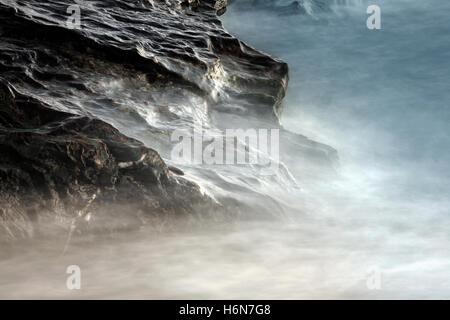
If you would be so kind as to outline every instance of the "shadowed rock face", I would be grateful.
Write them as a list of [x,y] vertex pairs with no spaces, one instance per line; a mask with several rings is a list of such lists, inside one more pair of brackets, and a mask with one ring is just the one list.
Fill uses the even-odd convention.
[[[67,223],[79,213],[84,216],[83,208],[96,213],[92,221],[101,221],[104,228],[130,227],[144,223],[146,218],[160,215],[204,213],[209,210],[221,210],[209,197],[201,193],[198,186],[182,178],[173,175],[156,151],[146,147],[141,143],[125,136],[110,125],[98,119],[75,115],[52,110],[40,102],[17,93],[12,87],[1,83],[0,88],[0,201],[2,219],[0,240],[30,236],[35,232],[36,222],[46,223],[60,220],[62,228],[67,227]],[[117,218],[118,223],[114,226],[105,224],[105,219]]]

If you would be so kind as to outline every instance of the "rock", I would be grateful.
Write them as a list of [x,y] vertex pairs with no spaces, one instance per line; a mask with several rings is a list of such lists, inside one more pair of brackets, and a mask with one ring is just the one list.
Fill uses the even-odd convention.
[[171,166],[169,166],[168,169],[173,173],[177,175],[183,176],[184,174],[184,173],[181,169]]
[[202,0],[205,2],[211,3],[211,4],[216,11],[216,14],[220,16],[226,12],[227,2],[227,0]]
[[[201,193],[199,188],[196,184],[174,176],[156,151],[148,148],[138,141],[125,136],[110,125],[98,119],[70,114],[53,110],[32,98],[24,96],[17,92],[8,83],[0,82],[0,202],[2,221],[0,225],[0,240],[4,240],[32,236],[39,226],[38,222],[50,224],[62,219],[67,224],[91,197],[96,196],[90,208],[95,220],[104,222],[109,217],[122,217],[121,226],[142,224],[140,213],[148,216],[186,214],[196,214],[205,210],[221,210],[209,197]],[[109,225],[95,227],[109,229]],[[129,166],[120,165],[129,162]],[[179,174],[179,170],[171,169]]]
[[[65,233],[76,217],[89,215],[89,227],[98,230],[113,230],[138,227],[159,216],[202,216],[224,212],[231,215],[239,211],[237,201],[219,204],[204,193],[198,185],[183,178],[183,171],[166,165],[162,158],[170,154],[169,138],[171,131],[205,121],[217,128],[239,126],[278,128],[282,105],[288,82],[288,65],[247,45],[227,32],[217,16],[226,10],[226,0],[160,1],[136,0],[132,1],[98,0],[77,2],[81,9],[80,26],[74,29],[67,24],[67,8],[75,3],[71,0],[25,1],[12,0],[0,3],[0,172],[0,239],[27,238],[37,234]],[[286,135],[295,141],[284,148],[291,150],[291,146],[307,151],[319,158],[331,152],[301,137]],[[125,136],[131,132],[134,138]]]
[[[226,10],[226,0],[201,0],[196,11],[182,7],[166,7],[162,1],[154,1],[152,6],[148,1],[138,0],[125,3],[111,0],[90,1],[88,6],[81,3],[81,25],[79,29],[71,29],[66,26],[68,17],[65,9],[74,3],[70,0],[50,0],[45,4],[36,0],[24,2],[12,1],[10,5],[0,4],[0,24],[7,37],[2,37],[0,44],[0,69],[4,78],[24,90],[36,89],[49,90],[45,94],[61,101],[64,106],[73,104],[73,94],[68,90],[64,97],[54,95],[61,83],[81,92],[92,94],[92,73],[99,75],[106,79],[129,78],[139,74],[141,95],[148,94],[153,105],[164,106],[180,104],[180,99],[200,101],[195,105],[206,104],[206,112],[215,111],[227,113],[233,111],[228,105],[242,105],[240,115],[262,118],[275,124],[279,122],[279,118],[288,81],[288,64],[252,48],[228,33],[217,16]],[[169,94],[168,88],[177,88],[177,95]],[[94,114],[98,108],[92,108],[90,112]],[[120,129],[119,123],[112,123]],[[51,16],[50,21],[44,16]]]
[[[213,110],[229,112],[224,106],[252,100],[245,112],[248,116],[266,117],[276,124],[287,84],[287,65],[246,45],[226,32],[217,16],[226,10],[226,0],[187,1],[189,8],[165,5],[163,1],[90,1],[88,5],[81,2],[81,24],[79,28],[69,28],[67,9],[74,1],[50,0],[46,2],[32,0],[25,2],[13,1],[0,3],[0,27],[3,33],[0,39],[0,206],[3,210],[0,234],[1,239],[26,238],[41,233],[66,232],[73,218],[89,203],[92,228],[105,230],[140,226],[151,216],[218,214],[223,208],[202,192],[196,184],[182,178],[183,172],[175,167],[168,168],[158,153],[137,140],[125,136],[121,132],[131,125],[139,125],[155,133],[141,138],[156,145],[167,135],[166,129],[151,128],[145,119],[133,109],[120,103],[110,92],[141,97],[140,103],[154,109],[164,120],[191,121],[184,115],[173,111],[171,106],[193,102],[192,106],[207,105],[206,115]],[[127,91],[120,92],[120,87],[109,90],[107,86],[122,81],[130,81]],[[226,84],[221,95],[213,93],[218,91],[217,82]]]

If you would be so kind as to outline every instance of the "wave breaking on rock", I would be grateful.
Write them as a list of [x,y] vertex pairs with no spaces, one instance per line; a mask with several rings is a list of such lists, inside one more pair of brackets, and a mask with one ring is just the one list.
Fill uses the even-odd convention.
[[[0,0],[0,150],[0,196],[2,240],[29,237],[50,225],[56,225],[56,229],[65,230],[74,222],[83,224],[93,211],[94,227],[127,228],[140,225],[153,216],[186,214],[199,215],[228,211],[220,197],[210,197],[195,183],[181,176],[182,170],[168,166],[164,160],[170,151],[170,133],[175,129],[191,127],[198,123],[211,128],[246,127],[281,127],[279,121],[288,80],[288,64],[248,46],[226,32],[217,16],[225,11],[226,2],[207,0],[178,2],[105,0],[99,1],[75,1],[80,10],[80,25],[76,28],[67,23],[73,1],[30,1]],[[282,131],[282,139],[287,143],[284,148],[313,153],[326,162],[335,157],[333,149],[310,141],[305,137]],[[120,216],[119,223],[104,223],[114,221],[114,216]]]

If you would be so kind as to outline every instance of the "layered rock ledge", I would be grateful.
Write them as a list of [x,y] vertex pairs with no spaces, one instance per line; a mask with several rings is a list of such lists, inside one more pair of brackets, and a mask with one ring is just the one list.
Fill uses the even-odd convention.
[[[218,127],[259,126],[279,127],[279,118],[288,81],[288,67],[285,63],[250,47],[226,32],[217,16],[226,10],[226,0],[173,1],[116,0],[80,1],[62,0],[36,1],[0,0],[0,241],[29,237],[36,233],[50,233],[50,226],[63,231],[76,224],[84,225],[89,220],[92,227],[117,229],[140,226],[154,216],[201,215],[225,211],[224,206],[203,193],[198,185],[183,178],[181,170],[168,167],[161,156],[167,156],[168,138],[172,130],[200,122]],[[326,162],[334,150],[283,130],[281,138],[289,142],[283,148],[309,152]],[[80,25],[75,26],[67,21],[75,13],[74,4],[79,11]]]
[[[37,226],[39,231],[58,222],[61,229],[65,229],[72,219],[91,220],[90,212],[95,213],[92,220],[106,228],[128,228],[145,223],[146,219],[162,215],[197,214],[205,214],[212,210],[220,210],[219,205],[202,193],[197,185],[177,175],[182,173],[175,168],[168,168],[156,151],[146,147],[139,141],[126,137],[110,125],[98,119],[56,111],[36,100],[19,94],[12,86],[0,83],[0,213],[1,217],[0,230],[2,240],[29,237],[33,235]],[[114,220],[118,223],[112,225],[107,219]]]

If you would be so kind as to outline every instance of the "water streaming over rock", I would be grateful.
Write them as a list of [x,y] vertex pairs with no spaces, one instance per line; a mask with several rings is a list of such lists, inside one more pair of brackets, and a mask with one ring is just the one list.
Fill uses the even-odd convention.
[[[0,0],[1,34],[0,68],[2,113],[0,118],[1,162],[3,216],[13,218],[14,224],[5,226],[5,238],[33,238],[13,243],[0,253],[0,297],[21,298],[279,298],[448,297],[448,221],[444,214],[448,204],[433,184],[426,185],[433,197],[407,202],[403,197],[414,189],[393,173],[391,162],[376,161],[376,155],[392,149],[386,134],[368,125],[358,108],[373,103],[370,119],[379,117],[379,109],[388,112],[390,101],[414,101],[414,97],[405,94],[405,78],[385,77],[378,56],[368,54],[371,44],[380,49],[384,37],[366,33],[365,1],[232,1],[221,21],[216,15],[224,12],[223,2],[199,1],[200,5],[157,1],[76,1],[82,11],[79,30],[67,26],[68,8],[74,1],[30,1]],[[200,128],[220,135],[227,128],[264,128],[280,130],[280,169],[273,175],[262,175],[260,165],[212,165],[175,161],[171,156],[173,130]],[[66,266],[79,264],[83,275],[82,290],[75,292],[65,288]],[[445,67],[431,95],[419,91],[415,98],[436,96],[436,103],[445,98]],[[382,270],[382,290],[368,290],[367,271],[374,267]],[[380,85],[374,85],[386,100],[362,93],[373,90],[370,74],[381,82],[393,79],[390,85],[398,96]],[[422,10],[438,24],[442,17],[435,9],[414,5],[410,9],[415,15]],[[399,51],[415,43],[389,51],[393,62],[406,58],[412,68],[415,58]],[[64,241],[78,211],[81,218],[63,255]],[[406,35],[384,31],[391,45]],[[385,158],[401,162],[406,169],[411,163],[385,152]],[[387,18],[400,16],[394,5],[387,7]],[[409,84],[421,88],[421,77],[407,77]],[[434,50],[434,62],[439,65],[446,53]],[[430,61],[419,57],[425,71],[433,69]],[[412,20],[411,24],[418,29],[422,20]],[[372,37],[363,45],[358,45],[364,37]]]

